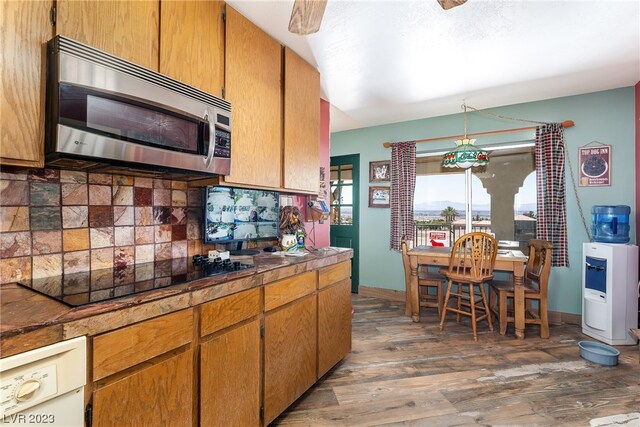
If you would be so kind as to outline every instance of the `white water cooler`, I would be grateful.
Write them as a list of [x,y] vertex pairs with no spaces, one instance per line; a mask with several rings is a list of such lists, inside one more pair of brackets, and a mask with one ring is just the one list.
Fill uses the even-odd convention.
[[582,304],[582,332],[596,339],[611,345],[635,345],[638,341],[628,333],[629,329],[638,327],[638,246],[615,243],[583,243]]

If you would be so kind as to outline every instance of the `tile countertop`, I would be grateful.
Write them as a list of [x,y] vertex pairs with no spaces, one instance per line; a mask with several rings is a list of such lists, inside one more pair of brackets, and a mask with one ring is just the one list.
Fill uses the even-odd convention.
[[304,272],[335,264],[353,258],[353,249],[332,247],[319,249],[301,257],[264,253],[251,257],[237,258],[244,263],[253,263],[256,268],[198,279],[190,282],[147,291],[133,295],[77,307],[71,307],[15,283],[0,285],[0,355],[4,357],[82,335],[95,335],[164,314],[180,310]]

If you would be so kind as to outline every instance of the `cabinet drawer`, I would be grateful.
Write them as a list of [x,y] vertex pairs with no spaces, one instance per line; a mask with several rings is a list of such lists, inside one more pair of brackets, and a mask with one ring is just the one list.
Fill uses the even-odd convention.
[[319,269],[318,289],[321,289],[339,281],[350,278],[351,274],[351,261],[349,260],[341,263]]
[[201,336],[207,335],[260,314],[260,289],[256,288],[226,297],[207,303],[202,306],[201,322]]
[[265,311],[271,310],[307,295],[313,292],[316,288],[316,273],[312,271],[295,276],[269,284],[265,288]]
[[192,309],[188,309],[146,321],[111,332],[96,336],[93,340],[93,381],[97,380],[108,376],[145,361],[176,348],[191,342],[193,334],[193,322]]

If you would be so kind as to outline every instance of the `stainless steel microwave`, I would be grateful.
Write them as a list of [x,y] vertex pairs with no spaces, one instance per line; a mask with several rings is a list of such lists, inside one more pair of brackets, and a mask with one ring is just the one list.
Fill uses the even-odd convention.
[[47,72],[45,156],[47,166],[91,171],[138,172],[144,174],[170,176],[181,175],[228,175],[230,171],[231,141],[231,107],[229,102],[163,75],[62,36],[58,36],[47,43]]

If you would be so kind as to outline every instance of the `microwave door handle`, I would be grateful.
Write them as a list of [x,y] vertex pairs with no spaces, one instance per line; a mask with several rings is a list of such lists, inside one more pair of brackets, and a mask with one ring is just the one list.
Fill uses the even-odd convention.
[[[215,125],[209,119],[210,114],[205,112],[204,119],[209,123],[209,140],[208,151],[207,155],[205,159],[205,166],[209,167],[214,158],[215,146]],[[214,117],[213,113],[211,116]]]

